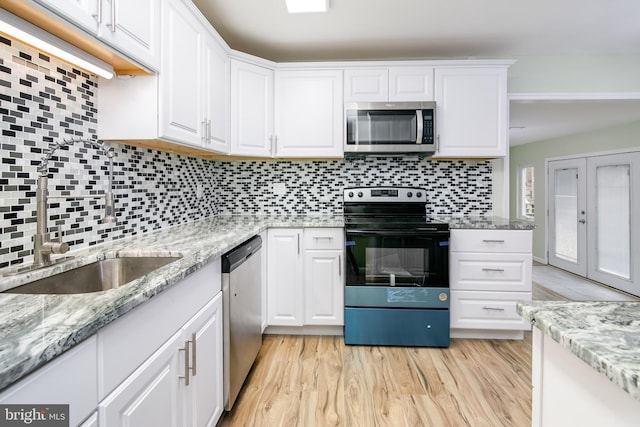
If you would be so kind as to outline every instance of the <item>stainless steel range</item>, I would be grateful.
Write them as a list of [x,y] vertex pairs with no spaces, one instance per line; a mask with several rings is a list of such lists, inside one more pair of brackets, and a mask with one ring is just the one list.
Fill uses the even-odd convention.
[[448,260],[449,224],[430,219],[426,212],[426,192],[424,188],[410,187],[361,187],[344,189],[345,243],[346,247],[345,326],[345,343],[356,345],[385,345],[449,347],[449,273]]

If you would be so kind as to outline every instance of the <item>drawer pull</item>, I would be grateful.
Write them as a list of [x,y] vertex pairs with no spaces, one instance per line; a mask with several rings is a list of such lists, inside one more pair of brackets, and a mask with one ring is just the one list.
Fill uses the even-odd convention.
[[502,272],[506,271],[504,269],[490,268],[483,268],[482,271],[489,272]]
[[505,311],[505,309],[504,308],[490,307],[484,307],[481,309],[489,311]]
[[486,239],[481,240],[485,243],[503,243],[506,241],[504,240],[498,240]]

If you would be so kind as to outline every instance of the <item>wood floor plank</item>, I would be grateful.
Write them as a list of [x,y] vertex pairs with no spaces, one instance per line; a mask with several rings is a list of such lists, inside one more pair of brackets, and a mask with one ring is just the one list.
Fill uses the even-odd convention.
[[255,364],[232,411],[226,414],[220,423],[220,427],[237,426],[394,426],[491,426],[525,426],[531,424],[531,347],[527,341],[469,340],[453,340],[448,349],[404,347],[346,346],[342,337],[312,336],[279,336],[267,335]]

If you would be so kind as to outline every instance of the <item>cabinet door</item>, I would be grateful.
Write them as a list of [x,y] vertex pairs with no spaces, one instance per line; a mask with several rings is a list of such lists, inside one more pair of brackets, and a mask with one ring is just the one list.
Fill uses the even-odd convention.
[[55,13],[94,35],[98,35],[98,0],[34,0],[38,3],[55,12]]
[[171,0],[167,2],[163,30],[163,40],[162,71],[159,75],[160,81],[160,94],[159,98],[161,119],[160,124],[160,135],[170,140],[195,146],[201,147],[204,128],[201,97],[203,92],[201,71],[202,69],[203,31],[199,22],[182,0]]
[[230,135],[231,141],[231,154],[266,157],[271,157],[271,140],[273,136],[273,71],[262,67],[236,60],[231,60],[231,130]]
[[267,257],[268,266],[267,295],[268,324],[274,326],[302,326],[304,309],[303,302],[303,265],[301,251],[302,229],[269,229],[267,243],[268,252]]
[[181,391],[183,381],[180,377],[184,372],[182,352],[178,351],[184,345],[182,329],[176,333],[158,350],[116,389],[100,403],[98,408],[99,420],[99,425],[112,427],[123,426],[159,426],[176,427],[182,425],[182,401]]
[[434,67],[394,67],[389,69],[389,101],[396,102],[427,101],[434,101]]
[[305,250],[304,273],[305,325],[343,325],[344,302],[343,295],[344,291],[343,280],[342,250]]
[[389,97],[389,73],[387,69],[348,69],[344,71],[344,102],[374,102],[387,101]]
[[[62,354],[34,372],[4,390],[0,394],[0,404],[4,405],[11,404],[31,404],[35,405],[70,404],[68,425],[77,426],[94,412],[98,404],[97,386],[98,374],[96,363],[97,355],[95,335]],[[29,425],[25,423],[8,421],[6,425]],[[33,425],[45,424],[37,422]]]
[[192,341],[195,334],[195,344],[192,343],[191,351],[193,374],[189,385],[185,387],[187,407],[185,408],[186,426],[193,427],[215,426],[223,411],[223,374],[222,299],[221,292],[184,326],[185,339]]
[[276,71],[276,105],[275,109],[276,121],[276,157],[343,157],[342,137],[343,133],[342,118],[342,72],[338,70],[304,70],[302,71]]
[[160,70],[160,13],[161,2],[157,0],[129,0],[125,1],[111,0],[101,0],[102,10],[100,15],[102,19],[98,34],[100,38],[115,48],[152,69]]
[[492,157],[505,156],[507,152],[507,134],[508,126],[506,80],[507,72],[505,68],[445,68],[436,68],[435,75],[435,89],[438,142],[436,157]]
[[227,154],[229,153],[228,132],[227,120],[228,116],[229,85],[228,58],[226,53],[212,36],[206,34],[204,40],[204,51],[203,55],[204,63],[204,91],[203,95],[205,127],[204,148]]

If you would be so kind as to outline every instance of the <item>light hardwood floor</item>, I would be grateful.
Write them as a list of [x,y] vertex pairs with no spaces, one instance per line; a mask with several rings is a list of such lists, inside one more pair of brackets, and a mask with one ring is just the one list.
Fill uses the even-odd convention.
[[529,341],[485,340],[453,340],[449,349],[430,348],[346,346],[342,337],[322,336],[286,336],[266,335],[256,362],[234,407],[220,422],[220,426],[486,426],[529,426],[531,422],[531,350]]
[[[314,336],[264,336],[262,349],[233,409],[219,423],[219,427],[240,426],[309,426],[365,426],[403,426],[438,427],[443,426],[518,427],[531,425],[531,336],[526,332],[525,340],[519,341],[453,339],[449,349],[425,348],[345,346],[342,337]],[[626,300],[628,296],[551,267],[534,268],[533,298],[543,300]]]

